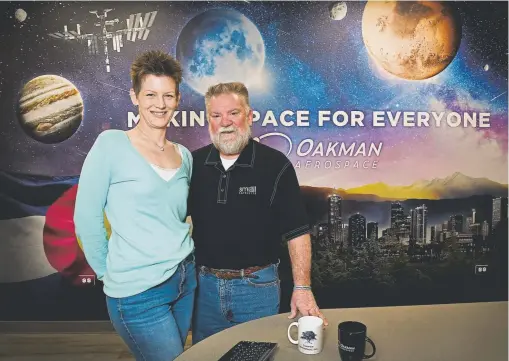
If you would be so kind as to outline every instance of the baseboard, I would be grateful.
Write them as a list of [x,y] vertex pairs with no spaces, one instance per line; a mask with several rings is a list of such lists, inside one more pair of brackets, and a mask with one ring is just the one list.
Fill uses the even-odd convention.
[[111,332],[115,332],[112,325],[109,321],[0,321],[0,333],[78,333],[99,333],[103,332],[107,333]]

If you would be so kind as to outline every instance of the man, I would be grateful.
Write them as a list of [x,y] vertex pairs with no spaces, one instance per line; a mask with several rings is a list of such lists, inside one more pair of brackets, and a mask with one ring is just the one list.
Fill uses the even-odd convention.
[[287,241],[291,260],[294,285],[289,318],[295,318],[298,310],[302,315],[313,315],[323,318],[310,287],[311,249],[307,216],[300,194],[300,189],[294,168],[290,162],[281,152],[254,141],[251,137],[251,128],[253,116],[246,87],[241,82],[212,85],[205,95],[206,109],[212,143],[193,152],[193,174],[190,188],[189,207],[193,225],[196,263],[199,273],[193,327],[193,344],[213,334],[240,323],[279,313],[280,283],[278,275],[278,253],[281,240]]

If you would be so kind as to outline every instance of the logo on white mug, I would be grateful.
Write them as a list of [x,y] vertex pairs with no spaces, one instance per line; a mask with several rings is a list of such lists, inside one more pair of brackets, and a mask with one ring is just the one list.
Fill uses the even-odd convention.
[[[314,316],[305,316],[300,318],[298,322],[292,322],[288,328],[288,338],[290,342],[298,346],[299,351],[305,354],[316,354],[321,352],[323,348],[323,320]],[[294,339],[290,334],[291,327],[298,327],[298,338]]]
[[305,340],[309,343],[313,343],[310,341],[316,340],[316,336],[317,336],[315,332],[311,331],[306,331],[302,333],[301,338]]

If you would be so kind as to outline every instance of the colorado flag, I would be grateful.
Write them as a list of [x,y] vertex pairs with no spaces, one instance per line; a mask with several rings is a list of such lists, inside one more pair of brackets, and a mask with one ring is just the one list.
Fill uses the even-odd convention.
[[67,312],[67,316],[63,317],[64,309],[69,303],[61,300],[79,294],[87,296],[91,291],[88,286],[85,294],[76,288],[83,288],[83,275],[94,275],[84,256],[80,243],[75,234],[73,218],[75,200],[79,176],[64,176],[56,177],[31,175],[0,171],[0,295],[0,320],[41,319],[59,319],[71,317],[72,312]]

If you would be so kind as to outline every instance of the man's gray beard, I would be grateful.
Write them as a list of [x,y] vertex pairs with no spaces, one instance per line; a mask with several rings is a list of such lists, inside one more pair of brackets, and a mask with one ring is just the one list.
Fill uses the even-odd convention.
[[240,154],[242,150],[246,147],[249,142],[252,133],[251,131],[251,127],[248,127],[244,133],[236,129],[237,135],[234,141],[222,142],[221,143],[220,138],[221,133],[213,134],[209,131],[213,145],[218,149],[221,154],[228,155],[233,155]]

